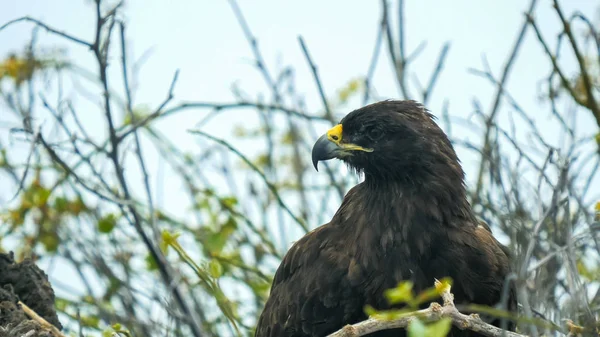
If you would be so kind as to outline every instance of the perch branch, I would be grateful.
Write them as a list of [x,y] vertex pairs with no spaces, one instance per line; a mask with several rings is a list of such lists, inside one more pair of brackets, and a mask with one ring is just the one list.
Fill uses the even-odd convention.
[[[486,323],[476,314],[467,315],[460,312],[456,307],[454,303],[454,296],[450,291],[450,286],[445,286],[441,294],[443,301],[443,305],[434,302],[426,309],[419,310],[408,314],[400,318],[392,320],[382,320],[375,318],[370,318],[366,320],[352,325],[347,325],[327,337],[356,337],[363,336],[378,331],[399,328],[406,328],[412,320],[419,318],[428,321],[437,321],[443,318],[451,318],[453,325],[463,330],[467,329],[481,334],[486,336],[495,337],[505,336],[508,337],[522,337],[526,336],[514,332],[506,331],[492,325]],[[443,286],[437,279],[435,283],[436,288]]]

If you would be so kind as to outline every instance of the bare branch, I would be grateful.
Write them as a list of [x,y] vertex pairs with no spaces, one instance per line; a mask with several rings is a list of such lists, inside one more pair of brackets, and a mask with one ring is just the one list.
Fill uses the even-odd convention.
[[92,48],[93,44],[90,43],[66,33],[53,28],[38,20],[27,16],[16,19],[12,20],[0,26],[0,31],[16,23],[21,22],[31,22],[38,26],[43,28],[52,33],[62,37],[66,39],[89,48]]
[[333,123],[334,121],[333,116],[331,111],[320,79],[318,74],[318,70],[315,64],[312,59],[302,36],[298,36],[298,40],[301,46],[304,55],[311,69],[313,76],[314,80],[317,85],[320,97],[323,105],[325,109],[325,118]]
[[[505,65],[501,78],[498,84],[493,104],[490,112],[486,120],[486,131],[484,137],[484,144],[477,177],[473,203],[476,204],[479,202],[479,192],[481,191],[486,162],[488,162],[482,157],[487,155],[490,150],[490,137],[492,129],[491,126],[499,110],[501,100],[503,96],[504,86],[511,72],[511,68],[515,61],[525,36],[526,31],[529,24],[527,19],[523,25]],[[538,0],[531,0],[527,15],[531,15],[534,11]]]

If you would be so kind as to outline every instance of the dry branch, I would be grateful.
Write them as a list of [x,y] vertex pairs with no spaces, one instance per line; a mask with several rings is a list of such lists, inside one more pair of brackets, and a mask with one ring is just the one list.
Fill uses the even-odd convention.
[[33,320],[39,323],[42,327],[51,331],[54,336],[61,337],[66,337],[64,334],[60,332],[60,330],[40,316],[33,310],[21,301],[17,302],[22,308],[26,315],[30,317]]

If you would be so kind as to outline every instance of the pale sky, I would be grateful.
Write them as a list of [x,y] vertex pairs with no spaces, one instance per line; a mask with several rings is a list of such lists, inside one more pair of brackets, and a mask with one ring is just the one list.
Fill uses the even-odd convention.
[[[268,91],[260,74],[251,64],[253,55],[228,2],[223,0],[176,1],[132,0],[126,4],[130,56],[136,59],[150,51],[139,73],[135,102],[155,108],[164,100],[176,68],[180,70],[174,101],[232,102],[231,86],[236,82],[252,99]],[[313,79],[297,39],[302,34],[319,71],[327,95],[331,97],[352,78],[365,75],[370,62],[381,13],[380,1],[316,0],[294,1],[269,0],[259,1],[239,0],[239,4],[253,33],[257,39],[268,68],[274,74],[285,66],[294,66],[296,73],[296,89],[305,95],[309,113],[319,112],[322,108]],[[449,55],[428,107],[434,114],[439,115],[444,98],[450,99],[450,115],[466,117],[473,111],[472,98],[479,97],[486,112],[490,110],[495,89],[489,82],[466,72],[468,68],[483,69],[481,56],[486,55],[494,75],[498,78],[523,22],[529,1],[521,0],[488,1],[406,0],[406,49],[409,54],[424,40],[428,46],[410,69],[409,84],[415,72],[423,84],[428,81],[441,47],[447,41],[451,42]],[[23,16],[30,16],[41,20],[53,27],[89,41],[93,39],[94,9],[90,0],[0,0],[0,23]],[[507,86],[508,90],[551,139],[554,131],[545,106],[538,101],[540,82],[549,72],[549,63],[533,33],[529,30]],[[198,152],[196,137],[185,132],[204,117],[209,111],[193,110],[159,121],[160,130],[185,151]],[[87,69],[94,66],[92,54],[84,48],[40,31],[38,45],[45,48],[66,48],[68,59]],[[15,50],[20,52],[31,36],[32,23],[19,23],[0,32],[0,60]],[[248,110],[226,112],[203,129],[221,138],[230,137],[233,124],[256,124],[256,116]],[[399,94],[385,46],[374,78],[376,91],[382,98],[398,98]],[[553,48],[556,34],[561,30],[550,0],[539,0],[534,18]],[[82,118],[91,124],[102,117],[76,89],[67,86],[67,94],[80,108]],[[185,211],[178,187],[166,184],[160,204],[171,212]],[[590,0],[561,1],[566,14],[577,8],[595,20],[599,2]],[[476,156],[458,148],[469,181],[474,180]],[[598,128],[587,113],[578,117],[581,133],[593,134]],[[257,152],[253,144],[232,140],[233,144],[249,156]],[[111,74],[118,89],[121,81],[119,61],[115,54]],[[570,51],[563,53],[568,74],[573,75],[576,69]],[[155,154],[149,153],[150,171],[156,173],[159,164]],[[335,111],[339,117],[360,106],[361,102],[353,101],[345,110]],[[481,135],[472,132],[463,136],[475,141]],[[1,127],[0,132],[3,141],[7,140],[7,128]],[[0,123],[8,120],[0,105]],[[105,124],[98,124],[98,134],[104,133]],[[396,23],[396,7],[394,3],[391,15]],[[333,214],[338,205],[334,203],[329,211]],[[64,282],[66,277],[54,276]],[[299,237],[289,237],[290,243]]]

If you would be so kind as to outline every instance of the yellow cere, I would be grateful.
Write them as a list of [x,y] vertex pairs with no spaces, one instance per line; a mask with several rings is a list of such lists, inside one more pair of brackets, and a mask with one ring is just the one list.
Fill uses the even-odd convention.
[[358,145],[350,143],[342,143],[342,134],[343,128],[341,124],[339,124],[328,130],[327,135],[328,140],[336,144],[343,149],[347,151],[356,151],[373,152],[373,149],[369,148],[364,148]]
[[329,140],[339,145],[342,139],[342,133],[343,129],[341,124],[338,124],[332,128],[327,132],[327,136]]

